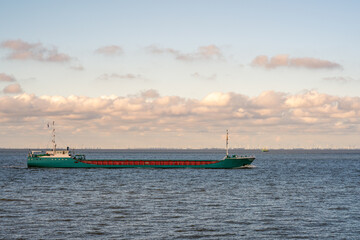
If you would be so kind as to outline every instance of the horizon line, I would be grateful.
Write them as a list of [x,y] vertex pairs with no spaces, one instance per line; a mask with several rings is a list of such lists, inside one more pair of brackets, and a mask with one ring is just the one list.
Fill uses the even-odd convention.
[[[145,148],[112,148],[92,147],[83,147],[79,148],[68,148],[71,150],[218,150],[225,151],[225,149],[223,148],[165,148],[161,147]],[[324,147],[326,148],[319,147],[313,148],[299,147],[296,147],[292,148],[265,148],[266,149],[270,151],[271,150],[276,150],[274,151],[281,150],[360,150],[360,148],[358,147],[351,148],[339,147]],[[31,149],[40,150],[53,150],[50,148],[28,148],[8,147],[0,147],[0,150],[33,150]],[[252,151],[256,150],[261,151],[263,148],[229,148],[229,150],[248,150]],[[58,148],[57,150],[61,151],[62,150],[66,150],[66,148]]]

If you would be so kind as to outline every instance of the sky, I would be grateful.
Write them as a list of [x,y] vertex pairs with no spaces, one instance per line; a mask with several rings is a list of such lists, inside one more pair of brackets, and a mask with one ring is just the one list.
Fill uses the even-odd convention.
[[221,148],[225,146],[225,132],[229,129],[231,148],[360,148],[360,26],[360,1],[279,1],[228,1],[186,1],[90,1],[0,0],[0,148],[41,148],[51,146],[51,138],[47,123],[55,121],[58,147],[93,148]]

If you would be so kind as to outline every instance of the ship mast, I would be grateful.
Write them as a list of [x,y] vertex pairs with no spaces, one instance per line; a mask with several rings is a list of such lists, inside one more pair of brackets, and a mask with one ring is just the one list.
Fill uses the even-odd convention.
[[53,154],[55,155],[56,148],[55,137],[55,127],[54,126],[55,122],[53,120],[52,129],[52,136],[53,150]]
[[228,130],[226,130],[226,156],[228,156]]

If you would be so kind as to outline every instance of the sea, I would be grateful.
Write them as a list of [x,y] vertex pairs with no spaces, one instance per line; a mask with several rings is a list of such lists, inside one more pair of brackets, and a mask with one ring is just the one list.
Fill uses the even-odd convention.
[[[122,169],[28,169],[26,164],[27,150],[17,149],[0,149],[0,239],[207,239],[360,239],[360,150],[271,150],[266,153],[256,150],[231,149],[231,153],[255,155],[256,159],[251,166],[241,169],[144,169],[140,168]],[[222,159],[225,151],[216,149],[194,150],[136,150],[77,150],[77,153],[86,154],[87,158],[118,159]]]

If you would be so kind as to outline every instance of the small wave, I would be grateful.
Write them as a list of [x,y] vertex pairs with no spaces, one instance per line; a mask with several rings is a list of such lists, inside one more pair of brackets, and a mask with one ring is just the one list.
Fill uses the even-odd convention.
[[6,168],[21,169],[27,169],[27,166],[21,166],[12,165],[8,166],[2,166],[2,168]]
[[254,165],[245,165],[241,167],[238,168],[241,169],[252,169],[257,167]]
[[255,231],[260,232],[274,231],[278,231],[282,229],[278,227],[269,227],[265,228],[255,229]]
[[202,239],[213,238],[220,238],[218,239],[229,237],[233,237],[237,235],[235,233],[211,234],[203,234],[195,233],[193,234],[186,234],[175,237],[175,239],[197,239],[204,238]]
[[104,234],[106,233],[99,231],[91,231],[86,233],[89,235],[94,236],[106,235]]
[[49,222],[70,222],[74,220],[72,219],[66,218],[68,219],[52,219],[46,220]]
[[0,201],[11,202],[23,202],[26,200],[20,199],[14,199],[4,198],[0,198]]
[[193,231],[198,232],[212,232],[217,231],[215,229],[203,228],[197,228],[193,229]]
[[130,213],[128,211],[124,210],[115,210],[111,212],[115,214],[129,215]]
[[334,210],[345,211],[350,209],[347,207],[336,207],[332,208],[329,208],[329,210]]
[[194,229],[178,229],[174,231],[180,233],[195,232],[213,232],[218,231],[214,229],[202,228],[196,228]]
[[206,189],[204,188],[196,188],[195,187],[194,192],[206,192]]
[[223,222],[225,222],[225,223],[229,224],[244,225],[250,225],[253,223],[246,221],[240,221],[228,220]]

